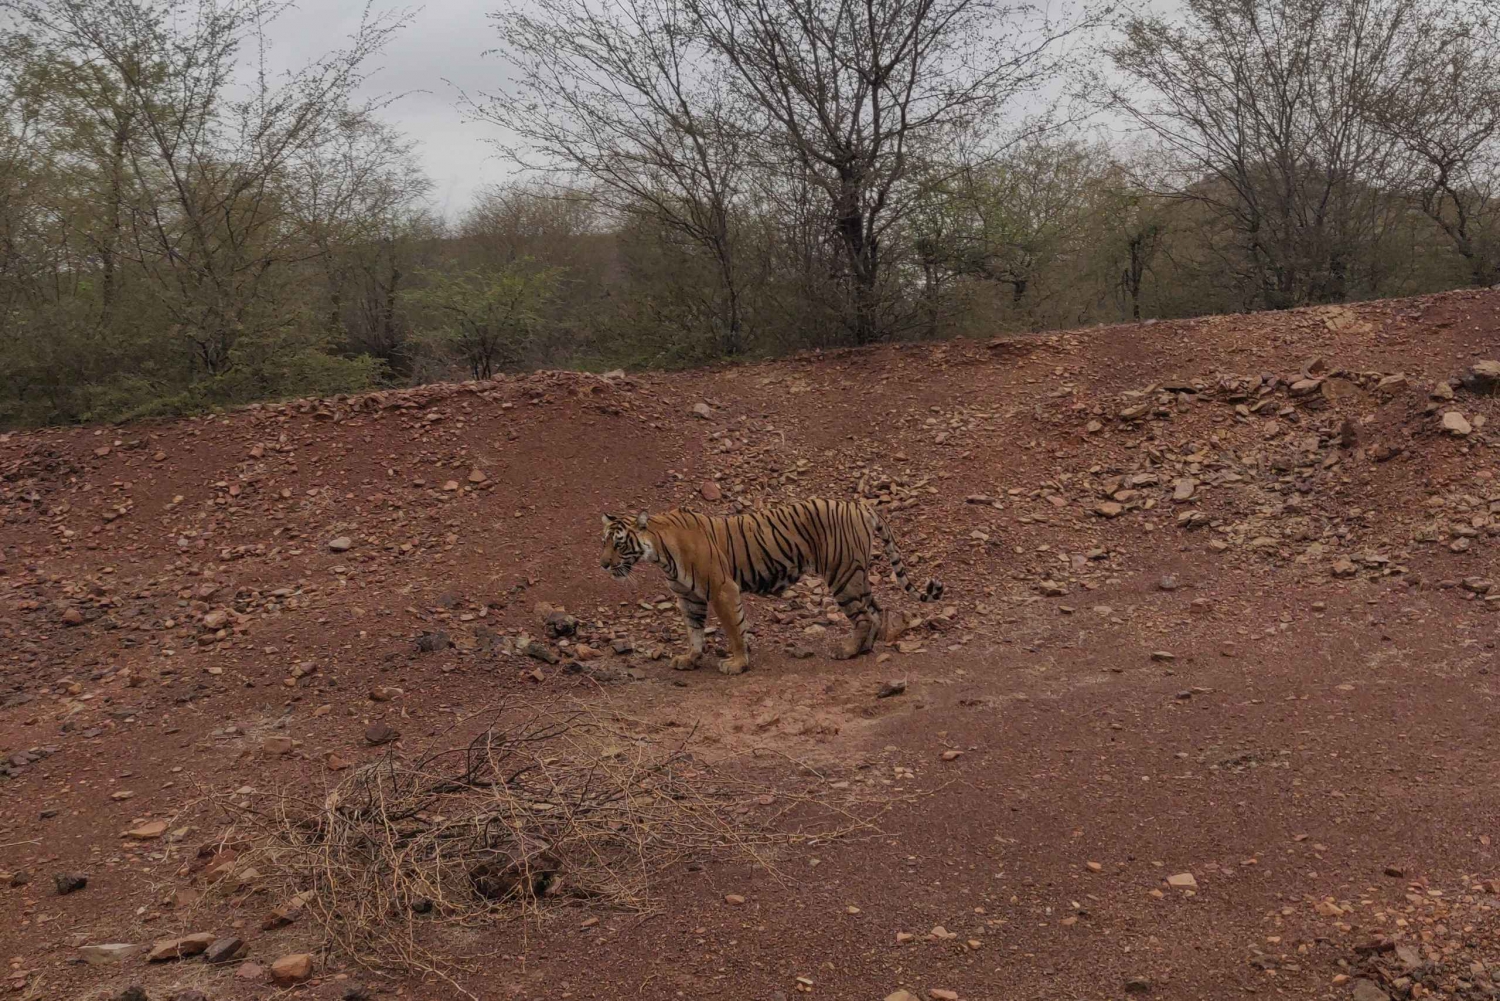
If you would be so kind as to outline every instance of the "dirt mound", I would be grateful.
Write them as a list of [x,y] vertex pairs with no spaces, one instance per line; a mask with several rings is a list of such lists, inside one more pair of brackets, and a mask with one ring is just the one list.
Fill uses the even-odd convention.
[[[1224,985],[1321,997],[1361,978],[1392,996],[1483,996],[1499,954],[1488,934],[1448,951],[1441,893],[1460,894],[1454,916],[1485,908],[1496,791],[1476,778],[1500,764],[1489,718],[1500,525],[1500,403],[1487,361],[1500,355],[1500,292],[1463,292],[1412,300],[833,353],[680,374],[550,373],[255,407],[196,419],[0,435],[0,813],[18,932],[11,972],[19,997],[108,996],[134,981],[221,998],[261,996],[274,959],[317,950],[304,921],[256,931],[265,902],[253,876],[204,904],[203,875],[234,841],[209,802],[263,807],[287,790],[318,790],[399,745],[451,744],[501,699],[576,697],[632,733],[670,736],[718,767],[750,770],[768,793],[739,807],[760,820],[796,825],[790,804],[821,790],[842,808],[883,810],[881,838],[778,859],[780,882],[752,869],[700,867],[672,876],[659,921],[550,913],[503,946],[456,927],[440,940],[481,996],[865,996],[955,990],[961,998],[1094,996],[1096,986],[1163,997],[1222,997]],[[689,505],[714,513],[816,495],[865,497],[881,505],[916,578],[940,576],[948,594],[901,643],[847,665],[827,659],[847,624],[816,582],[749,605],[756,670],[740,679],[669,671],[665,659],[686,641],[673,601],[653,567],[617,584],[597,569],[599,515]],[[184,960],[151,965],[124,946],[207,932],[239,935],[255,970]],[[56,875],[86,874],[84,888],[58,897]],[[341,991],[336,966],[309,975]],[[887,578],[876,591],[913,612]],[[1381,867],[1421,869],[1394,884]]]

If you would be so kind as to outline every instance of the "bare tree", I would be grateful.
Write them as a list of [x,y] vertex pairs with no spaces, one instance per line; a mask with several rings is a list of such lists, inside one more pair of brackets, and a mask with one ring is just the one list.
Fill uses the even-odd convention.
[[1188,0],[1178,20],[1142,15],[1128,20],[1123,39],[1110,49],[1115,65],[1145,93],[1116,90],[1114,103],[1178,159],[1185,196],[1213,207],[1235,238],[1218,263],[1246,284],[1253,302],[1273,309],[1310,302],[1342,301],[1359,278],[1366,289],[1379,284],[1368,252],[1400,218],[1400,208],[1385,190],[1401,161],[1397,144],[1371,117],[1372,106],[1401,65],[1409,30],[1434,7],[1430,0]]
[[1057,24],[1035,7],[982,0],[688,0],[696,20],[764,121],[765,142],[822,192],[843,257],[852,298],[851,330],[858,344],[878,340],[892,328],[882,291],[903,220],[920,198],[920,178],[932,178],[931,163],[950,157],[957,148],[992,135],[1001,112],[1018,96],[1037,90],[1063,68],[1062,38],[1094,22],[1087,18]]
[[497,144],[518,165],[586,177],[612,209],[646,216],[686,237],[713,260],[721,292],[717,333],[724,353],[734,355],[745,349],[743,288],[737,257],[736,206],[745,167],[743,115],[681,0],[538,0],[497,14],[507,56],[518,72],[513,87],[468,104],[478,117],[501,127],[516,137]]
[[361,259],[373,245],[394,239],[422,198],[430,191],[431,183],[418,166],[414,142],[371,115],[367,109],[357,109],[337,118],[321,136],[296,151],[288,163],[285,195],[293,222],[302,232],[326,285],[326,331],[341,337],[347,334],[346,313]]
[[113,115],[131,124],[122,149],[131,233],[120,253],[129,255],[193,349],[204,373],[220,376],[234,366],[236,344],[244,335],[277,329],[289,321],[272,289],[283,268],[304,258],[303,244],[282,239],[291,226],[279,184],[298,157],[319,146],[356,108],[352,95],[363,78],[361,68],[403,23],[367,12],[347,46],[275,81],[263,67],[250,81],[242,78],[244,51],[258,41],[265,26],[290,5],[286,0],[6,0],[4,6],[31,36],[82,72],[107,75]]
[[1403,70],[1371,107],[1375,122],[1398,140],[1412,160],[1405,188],[1422,211],[1440,228],[1466,263],[1473,285],[1486,286],[1500,282],[1500,39],[1492,23],[1472,20],[1459,11],[1436,18],[1424,17],[1414,27]]

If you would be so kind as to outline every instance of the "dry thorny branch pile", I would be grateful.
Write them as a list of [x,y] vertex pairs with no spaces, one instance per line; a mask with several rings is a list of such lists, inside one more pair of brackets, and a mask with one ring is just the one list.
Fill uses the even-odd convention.
[[350,774],[319,805],[279,796],[275,810],[246,816],[254,831],[256,869],[290,895],[295,893],[326,936],[326,947],[369,967],[439,972],[454,962],[431,945],[433,924],[470,924],[499,916],[533,913],[547,900],[585,899],[607,907],[639,909],[646,905],[653,877],[690,860],[735,857],[775,870],[770,857],[779,845],[824,840],[867,826],[866,822],[808,799],[796,833],[746,821],[742,804],[753,794],[694,760],[685,740],[669,746],[624,731],[582,707],[504,708],[466,745],[411,759],[395,752]]

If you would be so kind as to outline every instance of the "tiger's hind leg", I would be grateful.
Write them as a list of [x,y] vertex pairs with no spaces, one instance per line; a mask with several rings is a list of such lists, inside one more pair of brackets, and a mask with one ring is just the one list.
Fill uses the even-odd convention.
[[853,632],[838,651],[836,655],[842,659],[852,658],[872,650],[875,642],[880,635],[886,616],[870,590],[867,582],[861,574],[858,578],[859,586],[850,585],[837,596],[838,603],[853,627]]

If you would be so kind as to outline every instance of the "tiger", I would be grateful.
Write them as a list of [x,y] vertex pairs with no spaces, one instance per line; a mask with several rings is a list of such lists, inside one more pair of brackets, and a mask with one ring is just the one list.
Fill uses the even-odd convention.
[[654,516],[642,512],[633,518],[604,514],[601,566],[617,579],[626,579],[639,561],[660,565],[668,580],[689,633],[690,652],[672,657],[671,668],[688,671],[704,665],[705,622],[710,604],[725,632],[731,656],[718,663],[721,674],[738,675],[749,667],[742,593],[780,596],[806,573],[821,577],[853,626],[853,633],[835,656],[851,658],[870,651],[877,638],[892,642],[906,627],[891,621],[870,590],[869,570],[875,556],[874,543],[878,536],[900,586],[926,603],[942,598],[944,586],[934,578],[919,589],[911,583],[892,535],[874,509],[862,501],[810,499],[731,516],[709,516],[679,507]]

